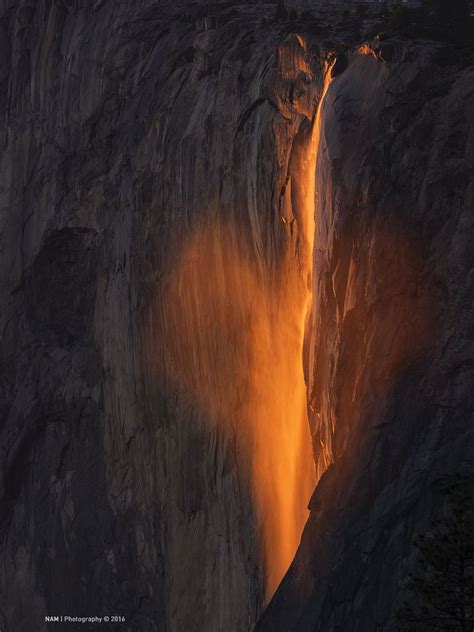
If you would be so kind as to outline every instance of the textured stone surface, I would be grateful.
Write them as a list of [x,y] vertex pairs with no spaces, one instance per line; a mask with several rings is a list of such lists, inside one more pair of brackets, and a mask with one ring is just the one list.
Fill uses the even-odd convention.
[[[246,358],[232,329],[215,338],[225,390],[212,409],[193,395],[194,375],[182,384],[175,380],[166,297],[182,261],[183,243],[214,221],[213,247],[228,274],[243,244],[266,287],[272,287],[281,262],[288,264],[287,283],[298,280],[298,205],[296,157],[307,139],[320,85],[320,50],[339,41],[334,31],[321,38],[288,36],[288,26],[273,22],[274,3],[195,3],[88,1],[31,2],[11,0],[0,4],[0,113],[3,123],[0,145],[0,326],[2,333],[0,364],[0,539],[0,627],[11,632],[45,631],[44,614],[125,614],[124,630],[249,631],[263,608],[264,581],[259,540],[262,519],[251,502],[250,466],[240,451],[233,424],[240,417],[247,376],[233,373],[237,358]],[[306,352],[316,461],[334,460],[312,497],[310,517],[296,560],[257,629],[267,630],[386,630],[396,605],[400,579],[407,573],[410,537],[427,522],[437,501],[432,482],[446,470],[472,466],[471,403],[472,336],[471,273],[472,72],[433,48],[384,43],[380,55],[350,56],[348,67],[333,81],[323,115],[328,147],[320,164],[314,283],[313,331]],[[216,306],[203,311],[189,305],[186,311],[208,326],[215,322]],[[235,435],[213,421],[216,414],[231,419]]]
[[324,118],[326,145],[318,173],[319,201],[316,218],[313,362],[313,376],[310,395],[316,444],[321,440],[333,461],[317,487],[310,504],[311,512],[295,561],[256,629],[260,631],[341,631],[395,630],[394,616],[403,596],[403,585],[413,561],[412,538],[428,528],[441,503],[436,482],[447,473],[473,470],[474,441],[472,387],[473,310],[472,303],[473,159],[474,71],[440,46],[395,41],[387,44],[393,53],[389,64],[376,55],[353,55],[346,71],[334,79],[325,101]]
[[[280,221],[281,200],[294,136],[314,113],[317,89],[307,62],[311,57],[317,71],[318,61],[295,36],[285,43],[285,28],[268,20],[276,5],[222,5],[214,11],[193,3],[134,2],[8,2],[1,3],[1,204],[1,477],[0,481],[1,553],[0,627],[11,632],[46,630],[45,614],[99,615],[113,612],[126,615],[128,630],[250,630],[263,605],[263,574],[258,534],[261,524],[252,506],[248,465],[233,436],[212,422],[209,411],[174,380],[167,354],[166,288],[186,239],[215,218],[233,226],[222,258],[231,260],[244,238],[251,260],[271,285],[272,269],[289,249],[295,250],[296,232]],[[237,407],[248,376],[232,374],[232,354],[239,344],[230,331],[220,338],[232,399],[217,404],[219,412]],[[212,325],[215,314],[211,305],[203,317]]]

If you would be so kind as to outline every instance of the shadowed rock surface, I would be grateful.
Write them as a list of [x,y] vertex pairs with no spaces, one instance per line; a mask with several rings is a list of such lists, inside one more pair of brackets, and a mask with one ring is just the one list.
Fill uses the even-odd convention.
[[[314,113],[317,90],[313,77],[297,69],[306,52],[294,37],[280,55],[277,47],[287,37],[283,26],[265,18],[274,14],[274,4],[205,7],[193,3],[117,2],[11,2],[1,4],[1,226],[1,518],[0,628],[12,632],[54,629],[44,622],[45,615],[126,615],[126,630],[250,630],[263,606],[263,574],[258,532],[261,527],[250,498],[248,462],[238,454],[235,437],[210,419],[210,411],[174,380],[166,350],[167,312],[160,302],[185,238],[216,217],[232,226],[223,255],[232,259],[233,239],[245,238],[253,262],[270,278],[273,264],[296,239],[279,219],[280,199],[295,133]],[[246,375],[235,375],[230,402],[217,402],[218,412],[238,405]],[[220,342],[231,371],[233,350],[232,332],[222,332]],[[218,308],[210,306],[203,316],[211,328]]]
[[474,72],[471,66],[442,63],[447,58],[444,44],[395,42],[385,44],[395,54],[389,64],[377,52],[353,57],[345,73],[335,78],[326,99],[324,113],[326,146],[319,166],[320,202],[316,218],[313,373],[310,393],[315,443],[322,442],[333,461],[317,487],[310,504],[311,514],[292,566],[256,628],[260,632],[397,630],[395,616],[405,596],[403,585],[414,562],[413,538],[429,529],[442,504],[437,482],[451,472],[473,472],[474,442],[472,380],[473,323],[472,286],[473,186],[474,140],[472,117],[474,110]]
[[[307,136],[321,86],[321,52],[339,41],[335,33],[292,35],[290,25],[274,22],[275,4],[115,2],[11,2],[0,3],[0,115],[4,125],[0,143],[0,329],[0,455],[0,628],[10,632],[57,630],[43,621],[46,614],[126,615],[122,631],[250,631],[264,607],[264,574],[258,540],[263,519],[252,505],[248,462],[241,456],[233,422],[238,419],[246,377],[238,374],[214,410],[229,412],[233,433],[215,423],[210,410],[175,381],[164,336],[169,332],[163,301],[184,238],[217,220],[226,226],[226,242],[215,247],[226,262],[246,243],[252,263],[270,287],[278,264],[290,261],[287,281],[298,277],[298,204],[287,188],[293,155]],[[311,500],[311,513],[296,560],[256,629],[261,630],[386,630],[398,602],[399,584],[410,566],[409,541],[427,523],[438,501],[432,484],[443,472],[472,468],[472,312],[471,289],[473,72],[455,59],[448,64],[436,45],[418,46],[394,41],[373,56],[350,55],[348,68],[341,62],[323,109],[327,148],[319,164],[313,290],[313,324],[305,353],[315,460],[333,460]],[[225,377],[240,346],[231,331],[219,336]],[[208,325],[216,322],[217,306],[205,314]]]

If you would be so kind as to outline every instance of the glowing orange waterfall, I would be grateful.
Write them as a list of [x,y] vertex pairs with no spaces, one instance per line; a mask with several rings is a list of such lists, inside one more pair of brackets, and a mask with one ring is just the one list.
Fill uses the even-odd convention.
[[185,240],[164,283],[164,295],[160,300],[162,330],[160,337],[168,362],[167,371],[194,400],[210,424],[217,425],[236,438],[241,471],[248,470],[246,480],[253,503],[260,537],[267,600],[271,597],[294,557],[307,516],[307,505],[315,483],[315,471],[307,413],[307,398],[303,367],[303,345],[306,321],[311,305],[311,277],[314,230],[315,178],[321,128],[321,108],[330,80],[330,68],[326,68],[323,91],[313,123],[311,136],[303,158],[301,179],[304,202],[298,222],[298,256],[289,251],[270,282],[246,234],[236,222],[216,222],[196,231]]
[[[308,178],[306,185],[307,194],[305,200],[306,232],[309,244],[308,249],[311,259],[309,266],[311,276],[314,264],[313,259],[315,232],[316,205],[320,203],[320,193],[316,188],[317,180],[317,167],[321,149],[322,111],[324,102],[331,80],[331,73],[335,60],[325,61],[323,69],[323,85],[312,129],[311,138],[305,172]],[[322,456],[318,461],[324,465],[316,467],[316,480],[320,478],[325,469],[330,465],[331,457],[327,447],[322,440],[320,447]],[[312,392],[313,367],[315,362],[313,341],[309,345],[309,356],[308,363],[310,368],[309,375],[309,382],[307,392]],[[307,308],[305,312],[305,318],[309,315],[312,302],[312,279],[309,285],[307,300]],[[314,334],[314,317],[310,333]]]
[[[283,322],[285,334],[281,351],[284,358],[284,368],[279,369],[287,387],[282,394],[277,408],[281,417],[280,431],[273,439],[276,444],[266,458],[277,461],[281,470],[274,473],[273,489],[267,490],[265,483],[263,490],[268,506],[275,506],[272,518],[274,524],[267,527],[265,542],[265,558],[267,566],[267,597],[271,596],[288,568],[295,554],[307,516],[307,504],[316,481],[307,411],[307,394],[303,368],[303,347],[307,320],[311,310],[312,298],[312,266],[315,223],[316,181],[316,171],[320,147],[322,105],[331,80],[331,65],[325,63],[323,88],[314,119],[309,143],[302,161],[301,181],[303,190],[303,208],[300,214],[299,259],[301,267],[298,271],[299,283],[294,281],[291,293],[284,289],[286,300],[286,330]],[[260,473],[261,465],[257,464],[255,475],[256,481],[264,481],[265,477]],[[267,414],[272,414],[273,406],[268,401]]]
[[[261,393],[259,409],[255,413],[255,425],[258,439],[263,445],[263,450],[254,450],[253,478],[256,486],[256,495],[264,513],[269,513],[269,518],[263,530],[267,598],[271,597],[294,557],[308,513],[307,505],[316,480],[307,412],[307,394],[303,368],[303,347],[307,320],[311,310],[312,298],[312,263],[315,225],[316,171],[320,145],[322,105],[331,80],[331,66],[325,63],[323,88],[312,126],[310,139],[301,163],[302,172],[300,176],[303,193],[303,207],[299,213],[298,240],[298,268],[285,278],[291,279],[291,287],[283,285],[278,292],[279,317],[271,320],[278,325],[271,333],[271,346],[266,353],[253,356],[257,366],[253,378],[254,387]],[[268,373],[268,383],[261,381],[266,369]],[[294,262],[286,261],[286,267],[290,269]]]
[[[329,63],[325,61],[323,73],[323,85],[312,129],[308,160],[307,177],[307,190],[305,216],[306,220],[306,226],[305,230],[309,244],[309,251],[312,260],[312,255],[314,242],[315,224],[316,182],[316,171],[320,148],[322,121],[322,106],[331,81],[331,71],[335,61]],[[312,261],[309,266],[310,272],[312,268]]]

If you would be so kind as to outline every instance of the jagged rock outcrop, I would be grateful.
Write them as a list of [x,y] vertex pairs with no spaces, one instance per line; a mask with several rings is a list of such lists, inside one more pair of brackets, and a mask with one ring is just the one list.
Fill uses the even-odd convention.
[[332,81],[323,112],[325,139],[319,168],[314,263],[314,331],[310,393],[316,444],[319,439],[333,461],[318,485],[310,503],[311,513],[295,561],[257,627],[258,631],[360,632],[397,630],[395,616],[405,595],[403,586],[413,563],[413,537],[429,529],[442,504],[437,482],[448,473],[473,471],[474,439],[472,381],[473,318],[472,291],[473,180],[474,138],[471,121],[474,110],[474,71],[460,58],[446,52],[447,44],[390,42],[383,46],[393,52],[390,63],[368,46],[352,57],[347,69]]

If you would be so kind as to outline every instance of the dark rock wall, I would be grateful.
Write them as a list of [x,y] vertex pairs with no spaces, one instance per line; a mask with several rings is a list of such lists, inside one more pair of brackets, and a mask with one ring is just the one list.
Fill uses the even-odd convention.
[[472,381],[473,316],[472,291],[473,180],[474,139],[472,128],[474,73],[459,57],[446,55],[441,45],[394,42],[388,63],[368,49],[365,55],[353,56],[346,71],[332,81],[324,106],[325,146],[318,173],[319,193],[316,221],[311,399],[315,440],[323,443],[333,462],[317,486],[310,504],[311,512],[295,561],[256,629],[260,631],[362,632],[397,629],[393,619],[404,596],[403,584],[413,562],[414,549],[410,544],[416,534],[426,531],[442,506],[437,483],[444,475],[457,471],[472,472],[474,448]]
[[[0,627],[11,632],[47,630],[44,615],[126,615],[122,630],[250,630],[262,608],[264,580],[257,532],[260,526],[250,499],[249,474],[232,437],[209,424],[208,414],[168,375],[159,299],[171,271],[179,265],[179,245],[200,226],[216,216],[246,240],[253,261],[271,285],[272,267],[297,239],[280,219],[280,193],[286,180],[292,141],[301,125],[306,128],[315,108],[316,86],[306,60],[310,54],[317,70],[319,61],[294,37],[278,52],[285,35],[280,25],[262,23],[275,6],[222,4],[215,15],[192,3],[102,2],[2,2],[0,16],[1,215],[1,318]],[[243,377],[236,376],[231,393],[237,405]],[[233,238],[227,234],[228,248],[222,247],[224,259],[232,256]],[[224,337],[220,347],[232,358],[230,342]]]
[[[125,614],[129,631],[250,630],[263,607],[264,581],[258,532],[262,525],[251,500],[248,466],[233,435],[210,423],[208,407],[199,405],[168,370],[166,291],[171,273],[179,267],[182,241],[215,220],[226,229],[212,236],[226,271],[242,242],[269,287],[282,260],[297,270],[299,208],[287,185],[300,148],[315,110],[321,64],[315,39],[288,37],[284,27],[268,19],[275,5],[221,3],[204,12],[199,5],[163,2],[11,2],[0,4],[1,225],[0,486],[0,628],[10,631],[46,630],[45,614]],[[348,68],[334,79],[324,106],[324,150],[318,169],[312,329],[307,338],[306,366],[315,457],[319,464],[333,461],[311,499],[311,512],[296,559],[257,630],[388,631],[410,562],[409,539],[427,525],[439,501],[434,481],[446,471],[472,468],[471,393],[472,300],[472,71],[430,45],[417,47],[394,43],[375,55],[352,55]],[[245,378],[237,375],[217,408],[237,420]],[[219,340],[227,376],[240,344],[231,331]],[[217,315],[213,307],[204,316],[211,324]]]

